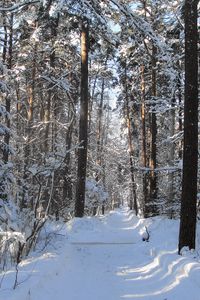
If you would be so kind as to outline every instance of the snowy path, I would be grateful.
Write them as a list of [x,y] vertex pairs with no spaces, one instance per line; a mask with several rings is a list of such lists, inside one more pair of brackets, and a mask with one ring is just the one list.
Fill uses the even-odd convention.
[[[25,260],[20,268],[19,283],[24,280],[15,291],[5,288],[14,279],[14,271],[6,274],[0,290],[0,300],[100,300],[138,299],[152,300],[156,299],[165,300],[200,300],[200,263],[186,252],[186,256],[177,256],[176,251],[178,222],[161,218],[156,218],[145,220],[140,220],[128,212],[125,208],[110,213],[107,217],[75,219],[67,224],[67,237],[61,249],[34,258]],[[145,224],[150,232],[150,243],[143,242],[141,237]]]

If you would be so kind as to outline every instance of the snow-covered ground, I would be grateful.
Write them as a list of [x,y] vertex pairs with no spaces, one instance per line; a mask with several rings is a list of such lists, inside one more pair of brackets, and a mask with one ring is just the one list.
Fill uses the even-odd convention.
[[[151,218],[147,220],[137,218],[124,207],[101,217],[75,219],[71,221],[52,239],[43,253],[36,252],[20,264],[18,276],[18,285],[16,289],[12,289],[16,273],[14,269],[3,274],[1,278],[0,300],[101,300],[140,299],[152,300],[156,299],[165,300],[200,300],[200,260],[198,252],[191,253],[186,251],[182,256],[177,255],[178,221],[165,219],[161,217]],[[146,231],[145,226],[147,227],[150,234],[149,242],[142,241]]]

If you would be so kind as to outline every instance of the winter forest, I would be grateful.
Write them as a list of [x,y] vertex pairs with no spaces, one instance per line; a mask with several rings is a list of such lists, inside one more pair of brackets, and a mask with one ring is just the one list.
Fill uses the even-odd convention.
[[0,0],[0,300],[63,300],[117,300],[121,299],[200,300],[200,173],[198,169],[199,148],[198,143],[199,32],[199,16],[200,6],[198,0],[21,0]]

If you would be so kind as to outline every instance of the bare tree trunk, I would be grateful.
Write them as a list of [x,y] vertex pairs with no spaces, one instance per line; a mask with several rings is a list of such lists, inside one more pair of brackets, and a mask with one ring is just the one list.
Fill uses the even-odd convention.
[[21,209],[28,207],[27,206],[27,200],[31,205],[32,210],[33,208],[33,203],[32,199],[28,199],[28,189],[27,187],[29,174],[28,173],[28,169],[30,166],[30,161],[32,154],[32,143],[31,141],[33,137],[33,115],[34,111],[35,95],[35,89],[36,71],[37,51],[37,43],[35,43],[34,48],[33,59],[32,70],[31,79],[27,87],[28,104],[27,111],[27,115],[26,136],[26,142],[24,146],[24,170],[23,181],[24,179],[23,192],[22,196]]
[[128,135],[129,154],[130,171],[131,175],[131,184],[133,196],[133,201],[131,198],[130,203],[130,209],[134,209],[137,216],[138,212],[138,208],[136,192],[136,188],[134,172],[134,167],[133,156],[134,152],[132,140],[131,127],[130,113],[128,96],[127,79],[127,68],[125,64],[125,88],[126,114],[127,123]]
[[[57,131],[55,121],[56,123],[57,113],[57,99],[54,99],[55,95],[55,92],[51,90],[52,84],[50,84],[50,88],[48,92],[48,96],[44,115],[45,119],[46,127],[45,129],[44,146],[46,154],[48,152],[50,147],[49,142],[50,121],[51,117],[51,110],[53,107],[53,112],[52,116],[54,117],[54,122],[52,122],[52,143],[51,147],[54,152],[55,140],[55,136]],[[52,48],[50,54],[49,61],[50,59],[50,74],[52,75],[54,74],[56,53],[55,46],[55,40],[57,36],[57,28],[59,24],[59,14],[56,18],[52,17],[49,16],[49,25],[51,29],[51,34]]]
[[[105,118],[104,127],[103,125],[102,132],[102,148],[104,144],[104,149],[108,143],[108,135],[110,120],[110,112],[109,107],[106,111]],[[106,190],[106,179],[105,162],[105,158],[103,155],[102,159],[101,164],[102,162],[102,168],[103,172],[102,181],[104,187]],[[107,203],[103,202],[102,207],[102,214],[104,215],[106,208],[106,204]]]
[[[102,124],[103,105],[104,98],[104,94],[105,82],[104,77],[102,80],[101,95],[100,102],[98,107],[97,116],[97,125],[96,138],[97,142],[96,159],[97,169],[95,177],[96,182],[98,183],[101,178],[100,173],[102,171],[100,171],[102,163]],[[96,215],[98,206],[97,203],[94,203],[93,211],[93,215]]]
[[49,90],[47,102],[44,113],[44,120],[46,125],[45,129],[44,140],[44,148],[46,153],[48,152],[49,146],[49,134],[50,124],[51,108],[52,96],[52,92],[50,91]]
[[[94,98],[97,82],[97,80],[99,72],[99,67],[95,75],[94,82],[92,88],[90,85],[91,91],[91,96],[89,98],[89,103],[88,118],[88,132],[90,136],[91,127],[92,117],[92,112],[93,108]],[[89,139],[88,144],[90,144],[90,140]],[[92,65],[92,62],[91,63]]]
[[179,255],[183,246],[189,247],[189,249],[195,249],[196,223],[197,181],[198,159],[198,52],[197,43],[198,39],[197,20],[197,8],[198,0],[186,0],[184,9],[185,11],[185,91],[184,114],[184,139],[183,162],[182,196],[181,203],[180,229],[179,234]]
[[[174,213],[173,205],[174,199],[174,173],[171,171],[168,176],[168,187],[169,185],[168,192],[168,207],[169,205],[168,211],[168,215],[171,219],[173,217]],[[174,96],[171,103],[170,120],[170,135],[171,137],[174,136],[175,132],[175,96]],[[170,146],[169,157],[169,165],[173,167],[174,166],[175,148],[175,147],[173,140]]]
[[85,199],[85,186],[86,176],[87,160],[87,156],[88,124],[88,62],[89,40],[89,27],[88,22],[85,18],[82,22],[81,45],[81,95],[80,110],[79,133],[79,137],[78,160],[77,182],[76,191],[75,214],[76,217],[83,217],[84,213]]
[[[105,81],[103,77],[101,91],[101,96],[99,105],[97,115],[98,113],[98,120],[96,136],[97,142],[97,155],[96,162],[99,167],[101,167],[101,155],[102,157],[101,148],[102,148],[101,145],[102,126],[102,121],[103,107],[104,95]],[[99,173],[97,170],[96,178],[95,178],[98,183],[99,177]]]
[[[12,67],[13,53],[13,13],[11,13],[9,21],[9,32],[8,37],[9,35],[8,43],[7,62],[8,69],[11,69]],[[3,151],[3,160],[6,164],[8,162],[9,156],[9,148],[10,138],[10,134],[7,132],[5,135],[4,139],[5,147]],[[11,100],[9,95],[7,93],[6,98],[6,110],[10,115],[11,105]],[[6,117],[6,124],[7,128],[10,128],[10,116]],[[6,52],[4,48],[3,59],[6,59]],[[7,39],[7,31],[5,31],[5,35]],[[7,40],[6,43],[7,45]]]
[[[183,129],[182,115],[183,113],[182,104],[183,106],[182,99],[181,86],[181,82],[179,77],[178,82],[178,92],[179,108],[179,131],[181,132]],[[181,141],[179,143],[179,158],[182,159],[183,153],[183,143],[181,138]]]
[[[156,204],[157,196],[157,175],[155,171],[155,170],[157,166],[157,147],[156,143],[157,133],[157,119],[155,109],[155,102],[153,105],[151,116],[151,138],[150,169],[151,169],[150,174],[150,192],[151,210],[151,214],[153,215],[157,215],[158,211],[157,210],[157,202]],[[153,44],[152,57],[152,93],[153,101],[157,100],[156,99],[157,94],[156,81],[156,56],[157,50],[155,46]]]
[[75,116],[73,114],[72,109],[71,111],[69,106],[68,121],[70,121],[70,125],[67,131],[66,136],[66,150],[67,152],[65,157],[64,164],[65,164],[63,172],[64,172],[63,177],[63,203],[70,202],[68,203],[69,205],[72,200],[72,187],[71,172],[70,163],[71,159],[71,155],[70,151],[72,140],[72,135],[74,124],[74,120]]
[[[146,122],[145,99],[145,79],[144,74],[145,68],[143,64],[141,67],[141,89],[142,95],[141,112],[142,130],[142,164],[145,169],[147,166],[147,162],[146,143]],[[144,171],[143,176],[143,214],[146,218],[146,208],[148,195],[147,180],[147,173],[148,172]]]
[[4,64],[6,61],[7,48],[8,40],[7,26],[6,22],[5,13],[3,16],[3,20],[4,36],[4,40],[3,47],[2,58]]

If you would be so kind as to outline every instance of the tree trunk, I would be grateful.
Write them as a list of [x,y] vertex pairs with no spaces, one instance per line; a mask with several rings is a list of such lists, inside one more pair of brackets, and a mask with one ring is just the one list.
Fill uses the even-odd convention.
[[138,209],[136,193],[136,188],[134,172],[134,167],[133,156],[134,152],[132,140],[131,127],[130,113],[128,96],[127,77],[127,69],[125,64],[125,98],[126,104],[125,102],[126,108],[126,116],[127,122],[128,136],[129,154],[130,171],[131,175],[131,183],[133,199],[133,201],[131,197],[130,204],[130,209],[134,209],[137,216],[138,212]]
[[80,110],[79,133],[79,138],[78,159],[77,182],[76,191],[75,214],[76,217],[83,217],[84,213],[85,199],[85,184],[86,178],[87,156],[87,148],[88,132],[87,134],[88,128],[88,61],[89,39],[89,31],[88,22],[85,18],[82,22],[81,45],[81,89]]
[[[179,107],[179,131],[181,132],[183,129],[182,114],[183,112],[182,105],[183,107],[182,98],[181,85],[180,74],[178,80],[178,86],[177,84],[178,89],[178,93]],[[179,143],[179,158],[182,159],[183,153],[182,154],[183,150],[183,145],[182,138]]]
[[75,115],[74,117],[72,110],[69,105],[68,122],[70,121],[70,124],[67,131],[66,136],[66,151],[67,151],[64,162],[63,177],[63,203],[66,203],[64,204],[69,205],[72,200],[72,187],[71,172],[71,168],[70,164],[71,160],[71,154],[70,150],[72,142],[72,136],[74,124]]
[[[168,180],[168,216],[169,218],[173,218],[175,212],[174,209],[174,195],[175,197],[174,188],[174,173],[169,171]],[[170,135],[171,137],[174,136],[175,132],[175,94],[171,102],[170,120]],[[175,146],[173,140],[170,145],[169,154],[169,164],[172,168],[174,166],[175,150]]]
[[[91,128],[92,118],[92,114],[94,99],[94,97],[96,89],[97,81],[99,73],[99,67],[95,75],[93,86],[92,87],[90,83],[91,94],[88,101],[89,101],[89,102],[88,106],[89,104],[88,117],[88,131],[90,137]],[[88,139],[88,147],[90,143],[90,140],[88,136],[89,141]],[[92,62],[91,60],[91,64],[92,66]]]
[[[48,92],[48,94],[46,106],[44,114],[45,121],[46,125],[44,137],[44,147],[46,154],[50,150],[49,139],[50,124],[51,114],[51,109],[53,109],[52,116],[53,117],[55,122],[52,122],[52,143],[51,147],[53,153],[55,144],[55,139],[54,135],[57,131],[56,127],[56,123],[57,103],[57,99],[55,99],[55,96],[56,92],[52,89],[53,85],[54,84],[50,84],[50,88]],[[49,15],[49,25],[51,29],[51,42],[52,42],[50,55],[49,59],[50,69],[50,76],[53,75],[54,77],[55,68],[55,64],[56,54],[55,45],[57,34],[57,30],[59,23],[59,15],[56,17],[50,17]]]
[[[8,52],[3,53],[3,58],[6,59],[6,54],[7,56],[7,63],[8,69],[10,69],[12,68],[13,50],[13,14],[12,12],[10,17],[9,24],[9,33],[8,48]],[[4,142],[6,146],[4,150],[3,151],[3,159],[4,163],[7,163],[9,158],[9,150],[10,134],[8,133],[6,133],[4,138]],[[6,109],[7,113],[10,113],[11,108],[11,104],[10,95],[7,94],[6,97]],[[10,117],[6,117],[6,124],[7,128],[10,128]],[[6,40],[7,38],[7,33],[5,30],[5,34]],[[7,40],[6,41],[7,44]],[[5,58],[4,56],[5,54]]]
[[28,199],[28,187],[27,187],[29,179],[29,174],[28,169],[30,166],[30,162],[33,151],[32,149],[33,145],[32,141],[31,141],[33,137],[33,118],[35,99],[35,85],[36,77],[37,51],[38,51],[37,47],[37,43],[35,43],[34,47],[32,71],[31,78],[30,82],[28,82],[27,91],[28,98],[27,112],[27,116],[26,137],[26,141],[24,147],[24,169],[23,180],[24,184],[23,187],[23,191],[21,205],[21,209],[26,208],[29,202],[30,203],[32,210],[33,208],[33,199]]
[[[142,95],[141,112],[142,130],[142,165],[145,169],[147,166],[147,162],[146,143],[146,121],[145,117],[146,113],[145,108],[145,83],[144,72],[145,68],[143,64],[141,67],[141,91]],[[146,204],[147,206],[147,196],[148,192],[147,185],[147,175],[146,171],[144,171],[143,176],[143,214],[146,218],[146,213],[147,209]]]
[[4,64],[6,61],[7,48],[8,40],[7,26],[6,22],[5,13],[3,16],[3,20],[4,36],[3,49],[2,54],[2,58]]
[[[97,168],[95,176],[95,181],[98,183],[101,179],[101,174],[100,176],[102,164],[102,123],[103,107],[104,97],[105,81],[103,77],[102,81],[101,94],[100,103],[98,104],[97,117],[97,122],[96,141],[97,139],[96,162]],[[93,204],[94,205],[93,210],[93,215],[95,215],[97,214],[98,206],[98,204],[96,200]]]
[[[157,147],[156,143],[157,133],[157,119],[155,109],[155,103],[153,103],[151,117],[151,139],[150,168],[151,168],[150,175],[150,192],[151,212],[151,216],[152,214],[154,216],[158,214],[157,207],[157,175],[155,171],[155,170],[157,166]],[[153,101],[156,101],[157,91],[156,84],[156,56],[157,50],[155,46],[153,44],[152,57],[152,93]]]
[[181,209],[180,223],[179,240],[179,255],[183,246],[189,247],[189,249],[195,249],[196,221],[196,212],[197,190],[197,179],[198,157],[198,54],[197,41],[198,37],[197,24],[197,7],[198,1],[185,0],[185,5],[185,91],[184,114],[184,138],[183,161],[183,171],[182,188]]
[[101,94],[100,102],[98,107],[97,116],[97,130],[96,134],[97,144],[97,149],[96,164],[98,165],[98,169],[96,173],[95,180],[98,182],[100,179],[99,172],[99,168],[101,168],[102,152],[101,142],[102,136],[102,121],[103,109],[104,95],[105,81],[103,77],[102,81]]

